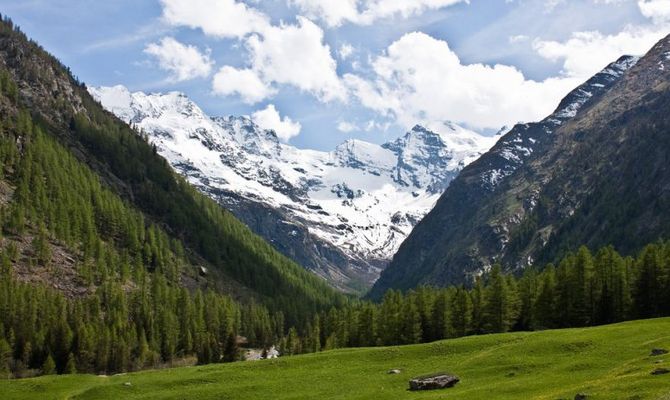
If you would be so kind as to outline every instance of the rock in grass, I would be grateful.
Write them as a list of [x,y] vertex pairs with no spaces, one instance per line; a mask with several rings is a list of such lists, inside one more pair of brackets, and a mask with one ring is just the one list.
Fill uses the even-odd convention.
[[575,395],[574,400],[585,400],[589,397],[587,395],[582,393],[579,393]]
[[389,374],[400,374],[401,372],[401,370],[399,369],[392,369],[387,372]]
[[666,368],[658,368],[651,372],[652,375],[660,375],[669,374],[670,372],[670,370]]
[[431,390],[449,388],[453,386],[461,380],[458,377],[454,375],[440,373],[425,376],[417,377],[409,381],[410,390],[414,391],[423,390]]
[[668,350],[660,348],[655,348],[651,350],[651,356],[658,356],[668,354]]

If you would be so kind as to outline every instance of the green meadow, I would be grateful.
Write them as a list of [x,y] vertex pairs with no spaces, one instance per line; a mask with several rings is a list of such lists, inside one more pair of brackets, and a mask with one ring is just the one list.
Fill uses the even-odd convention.
[[[670,355],[651,357],[651,348],[670,348],[670,318],[629,322],[601,327],[475,336],[426,344],[394,347],[346,349],[269,360],[146,371],[106,377],[88,375],[50,376],[19,380],[0,381],[0,399],[263,399],[500,399],[573,399],[577,393],[586,394],[588,399],[670,399],[670,374],[651,375],[656,368],[670,367]],[[421,392],[408,392],[408,381],[411,377],[445,370],[459,376],[462,381],[451,389]],[[389,369],[401,369],[401,374],[388,374]]]

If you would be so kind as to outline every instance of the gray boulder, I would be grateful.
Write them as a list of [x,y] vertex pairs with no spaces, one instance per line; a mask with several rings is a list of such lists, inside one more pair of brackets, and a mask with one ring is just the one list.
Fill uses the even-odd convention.
[[409,381],[410,390],[414,391],[423,390],[431,390],[448,388],[452,387],[460,381],[460,380],[457,376],[448,374],[435,374],[432,375],[417,377]]

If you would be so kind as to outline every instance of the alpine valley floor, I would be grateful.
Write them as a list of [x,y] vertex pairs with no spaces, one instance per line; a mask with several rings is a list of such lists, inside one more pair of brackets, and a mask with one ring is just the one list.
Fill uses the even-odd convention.
[[[670,318],[629,322],[601,327],[475,336],[426,344],[399,347],[347,349],[270,360],[158,370],[104,377],[89,375],[50,376],[29,379],[0,381],[0,398],[5,399],[242,399],[487,399],[573,399],[577,393],[586,394],[588,399],[670,399],[670,374],[652,376],[654,369],[670,367],[670,355],[650,357],[651,348],[670,348]],[[408,392],[408,381],[412,376],[447,370],[458,375],[462,381],[451,389],[422,392]],[[401,369],[401,374],[388,374],[389,369]]]

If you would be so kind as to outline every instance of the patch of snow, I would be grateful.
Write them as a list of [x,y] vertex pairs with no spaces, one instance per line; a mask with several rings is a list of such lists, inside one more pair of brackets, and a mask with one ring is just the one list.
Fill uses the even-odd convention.
[[144,131],[163,157],[191,183],[208,194],[220,190],[234,193],[240,197],[288,212],[292,221],[307,227],[309,232],[343,250],[353,258],[360,259],[389,260],[418,221],[427,213],[460,170],[489,149],[498,138],[483,136],[451,123],[442,124],[434,131],[418,126],[401,137],[382,146],[358,140],[346,141],[330,152],[300,149],[280,142],[273,131],[263,130],[247,117],[209,117],[185,95],[176,92],[164,94],[131,93],[121,86],[88,89],[105,108]]

